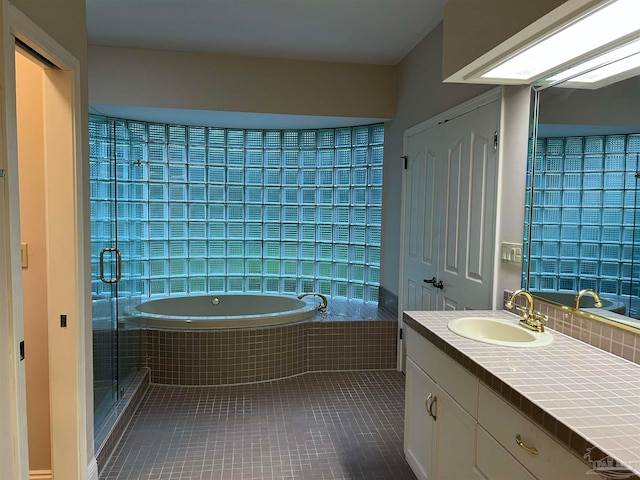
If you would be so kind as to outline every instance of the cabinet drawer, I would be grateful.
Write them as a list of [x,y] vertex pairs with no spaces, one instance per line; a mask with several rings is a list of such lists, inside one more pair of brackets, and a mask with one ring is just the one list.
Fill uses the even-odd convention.
[[483,428],[479,426],[477,432],[476,466],[488,480],[536,480],[508,451],[507,451],[492,437]]
[[[589,479],[594,477],[586,474],[590,468],[559,443],[553,439],[489,389],[486,385],[481,383],[479,388],[478,423],[505,448],[519,462],[536,477],[544,480]],[[524,445],[538,449],[538,455],[526,451],[516,443],[516,434],[519,434]]]
[[413,329],[407,327],[406,347],[408,356],[452,397],[469,413],[475,418],[477,417],[477,399],[478,379],[450,358]]

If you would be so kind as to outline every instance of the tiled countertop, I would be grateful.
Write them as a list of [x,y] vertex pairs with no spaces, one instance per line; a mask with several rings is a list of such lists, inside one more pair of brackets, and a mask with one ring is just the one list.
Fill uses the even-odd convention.
[[549,329],[553,333],[554,341],[550,346],[534,348],[517,348],[496,346],[475,341],[456,335],[447,328],[448,321],[455,318],[469,316],[489,316],[517,321],[518,317],[503,311],[443,312],[420,312],[405,312],[405,323],[434,343],[434,336],[462,355],[463,364],[476,364],[475,370],[493,377],[522,396],[544,412],[579,435],[583,439],[635,473],[640,475],[640,366],[580,341]]

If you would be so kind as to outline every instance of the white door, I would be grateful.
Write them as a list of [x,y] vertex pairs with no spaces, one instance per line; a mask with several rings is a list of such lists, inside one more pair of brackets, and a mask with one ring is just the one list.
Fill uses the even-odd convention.
[[402,310],[447,310],[491,308],[494,249],[497,173],[496,135],[499,127],[499,102],[495,101],[437,125],[410,129],[405,136],[406,168],[403,197]]
[[403,272],[403,310],[436,310],[436,290],[423,281],[437,276],[437,245],[438,213],[435,209],[436,181],[436,161],[435,142],[429,129],[425,128],[407,136],[405,148],[407,160],[406,180],[403,200],[405,217],[403,241],[404,245]]
[[[403,180],[401,245],[401,261],[399,324],[402,338],[402,312],[416,310],[490,309],[492,304],[495,216],[497,201],[497,134],[499,127],[500,105],[498,93],[492,91],[470,102],[407,130],[404,136],[404,149],[406,165]],[[404,372],[405,353],[402,339],[398,346],[398,367]]]
[[446,310],[489,309],[492,305],[492,289],[497,188],[497,134],[499,123],[499,102],[493,102],[454,119],[436,128],[438,132],[440,158],[437,184],[441,189],[438,195],[440,215],[438,245],[438,267],[436,277],[444,285],[441,291],[442,301],[436,303]]

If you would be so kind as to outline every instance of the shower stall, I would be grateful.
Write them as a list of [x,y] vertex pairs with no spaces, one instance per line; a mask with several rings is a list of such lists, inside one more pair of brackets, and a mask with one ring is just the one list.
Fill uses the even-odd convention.
[[128,383],[141,365],[139,331],[125,326],[124,319],[128,310],[140,302],[142,291],[142,227],[146,209],[139,187],[143,166],[137,153],[131,146],[130,133],[125,121],[91,116],[89,127],[90,132],[91,269],[93,324],[94,398],[94,422],[96,432],[102,426],[108,415],[127,389]]

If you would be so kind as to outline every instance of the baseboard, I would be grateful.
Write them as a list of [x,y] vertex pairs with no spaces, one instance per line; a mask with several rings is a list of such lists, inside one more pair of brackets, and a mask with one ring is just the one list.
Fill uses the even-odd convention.
[[93,458],[92,458],[88,466],[87,473],[87,479],[90,480],[97,480],[99,479],[97,462],[95,457]]
[[[53,474],[52,470],[31,470],[29,473],[29,480],[52,480],[53,478]],[[96,479],[97,480],[97,476]]]

